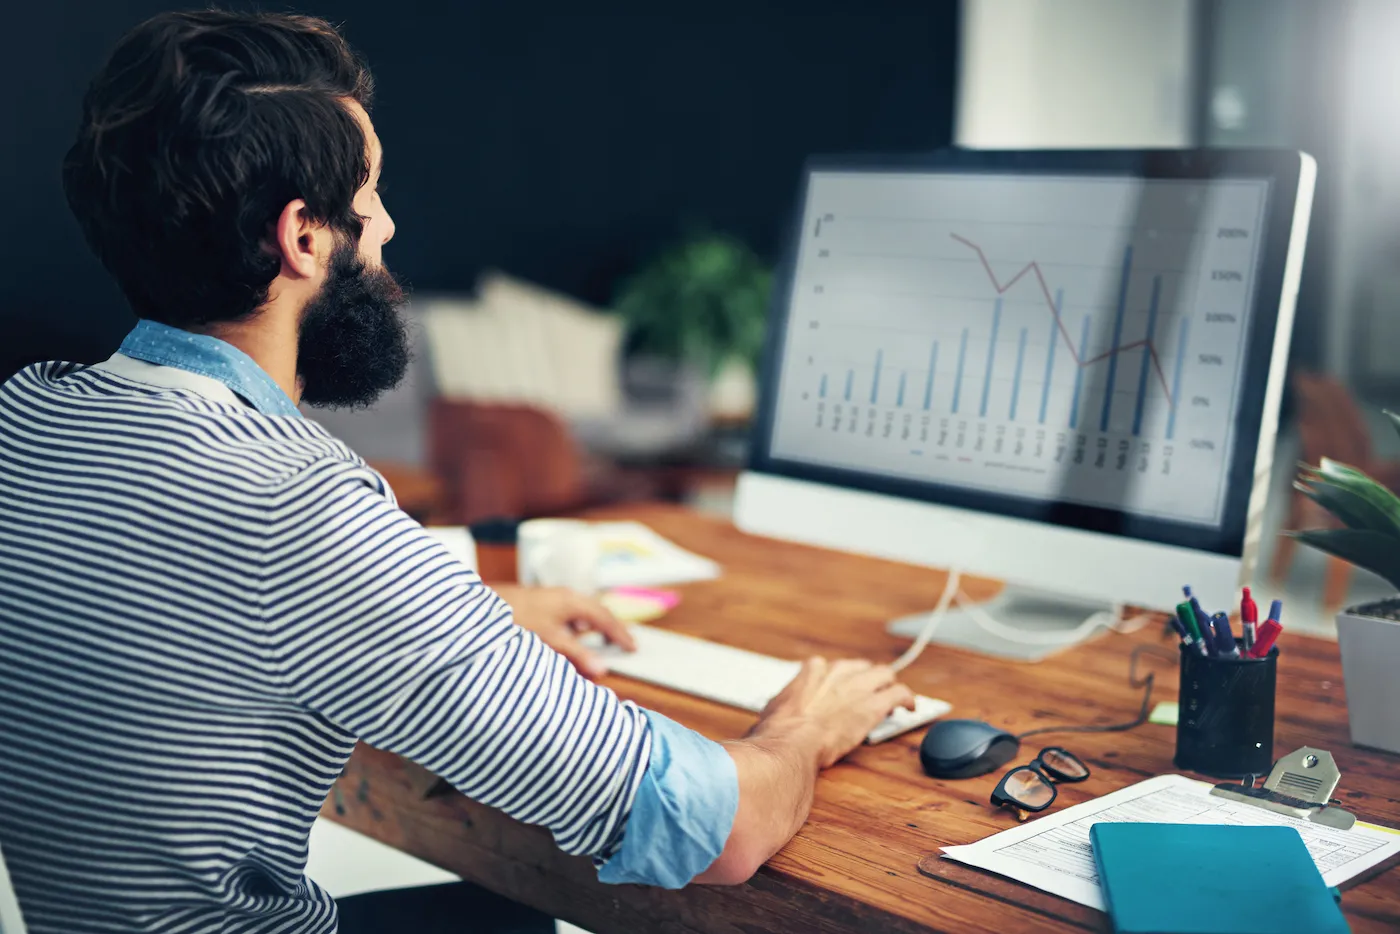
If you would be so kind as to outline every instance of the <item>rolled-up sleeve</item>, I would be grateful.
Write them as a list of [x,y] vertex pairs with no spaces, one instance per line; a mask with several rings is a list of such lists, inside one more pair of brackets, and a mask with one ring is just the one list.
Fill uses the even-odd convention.
[[686,885],[718,859],[733,826],[739,799],[737,770],[730,754],[720,745],[653,711],[644,710],[651,732],[650,758],[628,815],[621,846],[599,871],[599,879],[606,883],[636,883],[675,889]]

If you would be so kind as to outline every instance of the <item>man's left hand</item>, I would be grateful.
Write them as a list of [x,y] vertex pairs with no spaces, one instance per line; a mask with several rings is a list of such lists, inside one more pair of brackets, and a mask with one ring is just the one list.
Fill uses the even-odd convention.
[[535,633],[541,640],[567,658],[583,676],[595,679],[607,673],[607,665],[594,652],[582,645],[578,637],[584,632],[595,631],[601,633],[608,642],[616,644],[628,651],[635,651],[635,645],[626,626],[598,601],[565,588],[542,588],[513,585],[493,586],[497,594],[511,606],[517,624]]

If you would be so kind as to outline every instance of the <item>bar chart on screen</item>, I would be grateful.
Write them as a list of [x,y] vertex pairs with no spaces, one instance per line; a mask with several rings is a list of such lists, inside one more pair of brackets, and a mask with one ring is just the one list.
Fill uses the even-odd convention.
[[1205,523],[1218,516],[1242,372],[1265,188],[1248,182],[1068,178],[1028,180],[994,177],[905,180],[899,197],[890,197],[891,179],[813,179],[791,297],[774,448],[841,467],[953,482],[1040,498],[1068,500]]

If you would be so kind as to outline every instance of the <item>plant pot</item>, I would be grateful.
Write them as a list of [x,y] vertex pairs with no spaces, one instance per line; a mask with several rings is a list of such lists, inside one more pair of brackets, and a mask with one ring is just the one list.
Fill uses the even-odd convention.
[[1349,716],[1351,737],[1354,744],[1400,754],[1400,596],[1386,600],[1345,609],[1336,618]]
[[711,379],[707,398],[709,413],[712,418],[733,421],[746,420],[752,416],[757,401],[757,382],[753,367],[746,359],[731,355],[719,368]]

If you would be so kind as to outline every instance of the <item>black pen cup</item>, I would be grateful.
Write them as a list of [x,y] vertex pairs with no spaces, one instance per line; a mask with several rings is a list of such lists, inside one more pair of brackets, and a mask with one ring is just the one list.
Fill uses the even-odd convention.
[[1249,774],[1267,776],[1273,765],[1274,715],[1278,649],[1274,646],[1263,660],[1243,657],[1243,643],[1236,640],[1242,656],[1237,659],[1200,655],[1196,647],[1181,646],[1180,680],[1176,751],[1174,761],[1177,768],[1222,778],[1240,778]]

